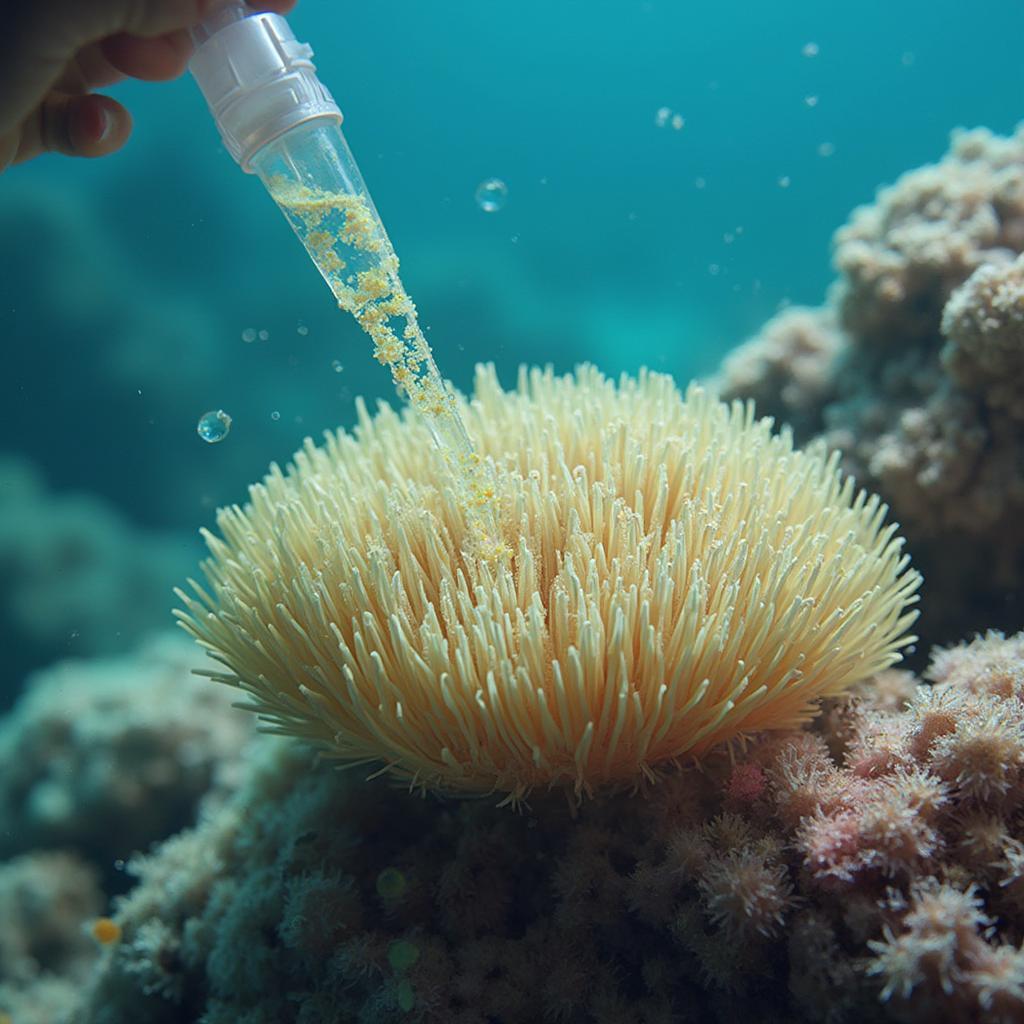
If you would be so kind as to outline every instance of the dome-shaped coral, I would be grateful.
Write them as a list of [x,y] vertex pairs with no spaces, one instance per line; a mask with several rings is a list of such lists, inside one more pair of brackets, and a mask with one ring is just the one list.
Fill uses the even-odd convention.
[[275,466],[248,504],[221,510],[204,569],[213,592],[186,597],[183,623],[228,671],[213,676],[244,688],[256,710],[278,730],[313,740],[344,761],[376,761],[420,784],[521,796],[535,785],[570,783],[578,793],[603,783],[635,782],[660,765],[743,733],[793,726],[812,715],[815,701],[899,660],[918,584],[879,500],[856,491],[819,448],[803,453],[738,402],[729,408],[694,387],[683,398],[668,377],[646,373],[614,383],[587,367],[570,377],[524,371],[515,392],[502,392],[491,369],[478,372],[475,400],[461,410],[481,454],[495,462],[500,522],[512,555],[506,565],[480,560],[471,553],[465,512],[447,482],[450,474],[423,421],[384,408],[372,419],[362,407],[356,434],[331,434],[321,449],[308,442],[285,474]]

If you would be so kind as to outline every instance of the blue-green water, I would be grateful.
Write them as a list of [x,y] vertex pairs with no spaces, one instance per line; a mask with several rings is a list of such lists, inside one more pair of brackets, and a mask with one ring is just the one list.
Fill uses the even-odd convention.
[[[299,37],[315,45],[319,70],[346,114],[345,132],[402,260],[403,274],[444,374],[466,387],[474,361],[493,360],[506,381],[519,363],[551,362],[560,370],[587,359],[611,374],[651,366],[685,379],[713,371],[723,353],[750,334],[784,302],[818,303],[830,279],[828,238],[854,205],[870,200],[877,185],[940,155],[952,127],[982,125],[1005,133],[1024,113],[1024,73],[1018,56],[1024,12],[1016,2],[864,2],[856,4],[576,0],[429,4],[416,0],[357,4],[302,0],[290,19]],[[223,150],[197,88],[187,79],[166,85],[126,83],[112,90],[136,115],[135,135],[120,155],[90,164],[49,156],[0,177],[0,292],[6,365],[0,376],[0,452],[28,460],[56,494],[84,492],[106,503],[134,529],[163,531],[187,567],[195,530],[309,434],[352,421],[354,396],[395,398],[386,372],[371,359],[369,340],[343,315],[258,181],[241,173]],[[9,652],[3,684],[12,691],[26,667],[61,653],[117,648],[123,639],[110,625],[60,624],[47,639],[26,639],[9,613],[0,630]],[[214,446],[196,436],[199,417],[219,408],[232,416],[231,435]],[[493,176],[508,185],[504,207],[487,214],[473,200],[478,184]],[[90,627],[110,635],[90,644]]]

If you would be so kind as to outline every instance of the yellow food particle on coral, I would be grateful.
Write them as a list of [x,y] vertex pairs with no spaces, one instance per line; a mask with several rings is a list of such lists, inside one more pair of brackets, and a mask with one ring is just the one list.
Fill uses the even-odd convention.
[[121,938],[122,932],[121,926],[111,918],[107,917],[100,917],[94,921],[91,927],[91,932],[96,941],[103,945],[110,945],[117,942]]

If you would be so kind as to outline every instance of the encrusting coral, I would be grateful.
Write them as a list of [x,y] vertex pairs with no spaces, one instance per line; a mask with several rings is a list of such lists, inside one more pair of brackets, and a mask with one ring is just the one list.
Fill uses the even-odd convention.
[[251,734],[251,718],[231,706],[231,693],[215,689],[191,673],[203,662],[195,646],[179,635],[165,634],[150,639],[129,655],[88,661],[68,660],[32,676],[16,706],[0,720],[0,857],[39,848],[72,850],[91,861],[111,882],[116,862],[194,822],[199,804],[225,794],[237,784],[242,750]]
[[719,383],[725,398],[754,396],[760,409],[793,426],[799,443],[818,437],[843,453],[843,465],[861,485],[882,495],[905,532],[914,563],[930,583],[918,630],[928,643],[998,625],[1017,627],[1024,612],[1019,583],[1024,573],[1024,402],[1024,269],[1018,256],[1024,249],[1024,124],[1008,139],[983,130],[954,132],[950,150],[937,164],[912,171],[879,192],[874,203],[858,208],[834,237],[834,263],[840,275],[821,310],[784,312],[726,360]]
[[228,670],[214,676],[245,689],[252,706],[278,730],[311,739],[343,761],[378,761],[417,784],[522,797],[536,785],[568,784],[579,794],[605,783],[638,783],[665,765],[739,735],[794,726],[810,718],[818,701],[899,660],[918,583],[878,499],[857,492],[820,448],[800,452],[742,405],[724,406],[694,387],[683,398],[668,377],[650,374],[614,383],[587,367],[568,377],[524,370],[517,391],[503,392],[491,369],[478,372],[475,398],[461,410],[483,458],[494,460],[497,501],[512,557],[506,564],[473,556],[464,510],[446,487],[445,464],[422,421],[384,408],[372,420],[363,409],[356,435],[329,435],[323,449],[308,443],[285,474],[275,467],[245,507],[222,510],[205,569],[212,593],[196,584],[182,622]]
[[[5,585],[0,600],[0,638],[7,634],[17,637],[0,672],[0,680],[15,680],[22,670],[44,664],[70,651],[81,656],[122,650],[149,631],[165,626],[170,588],[190,563],[195,548],[188,538],[145,532],[124,521],[114,510],[92,495],[50,495],[35,468],[25,460],[0,455],[0,571]],[[29,650],[32,664],[18,665],[17,655]]]
[[69,853],[35,852],[0,863],[0,1019],[23,1024],[53,1024],[66,1014],[80,992],[97,958],[97,944],[85,933],[84,924],[98,913],[103,905],[96,871]]
[[584,803],[573,817],[555,794],[540,794],[517,815],[482,801],[437,802],[319,764],[300,743],[268,738],[248,780],[221,811],[130,866],[140,881],[115,910],[123,941],[105,951],[102,967],[70,1019],[76,1024],[201,1022],[208,1024],[419,1021],[425,1024],[674,1024],[691,1021],[1007,1024],[1024,1018],[1024,636],[991,635],[933,653],[927,687],[905,671],[889,670],[833,701],[806,731],[766,734],[734,754],[720,750],[664,779],[642,798],[622,793]]
[[758,415],[773,417],[777,423],[790,425],[798,435],[816,422],[822,403],[833,396],[837,360],[845,345],[845,339],[838,327],[834,311],[830,309],[788,308],[767,323],[758,336],[733,350],[724,360],[716,385],[730,394],[754,400]]

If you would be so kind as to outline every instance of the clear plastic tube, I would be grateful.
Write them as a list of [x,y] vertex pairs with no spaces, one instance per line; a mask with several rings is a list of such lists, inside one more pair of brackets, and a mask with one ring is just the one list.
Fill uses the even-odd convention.
[[490,560],[506,554],[498,529],[492,471],[476,454],[460,416],[454,394],[442,379],[417,320],[416,309],[401,284],[397,257],[337,122],[322,119],[300,124],[262,147],[251,159],[251,165],[295,231],[341,307],[353,316],[374,342],[374,357],[389,368],[392,378],[416,410],[423,415],[453,475],[473,536],[476,553]]

